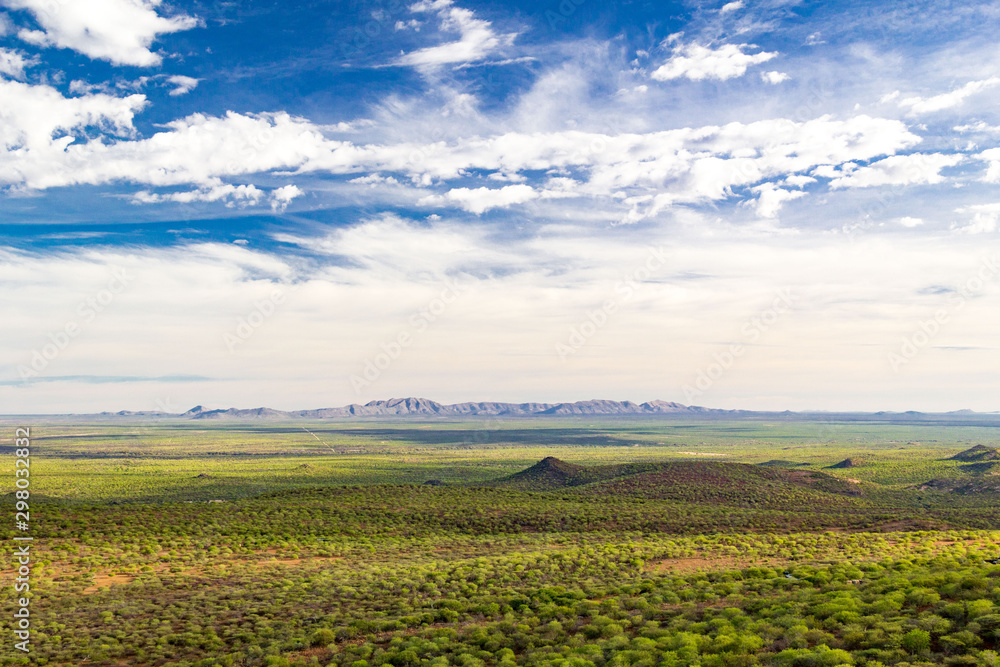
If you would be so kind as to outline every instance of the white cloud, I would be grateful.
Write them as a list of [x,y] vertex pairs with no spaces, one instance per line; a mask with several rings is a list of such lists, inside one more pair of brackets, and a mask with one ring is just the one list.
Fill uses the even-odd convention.
[[4,0],[8,7],[31,11],[43,30],[23,30],[18,34],[22,40],[41,46],[53,46],[71,49],[95,59],[105,60],[117,65],[154,66],[160,64],[162,57],[149,48],[158,35],[182,31],[195,27],[199,22],[194,18],[182,15],[170,17],[160,16],[156,10],[161,0],[76,0],[69,2],[51,2],[47,0]]
[[[101,138],[84,143],[55,135],[92,125],[103,125],[125,134],[132,132],[132,114],[146,103],[140,94],[121,99],[101,94],[63,99],[54,89],[1,81],[16,103],[0,110],[8,151],[0,154],[0,182],[30,189],[129,181],[149,186],[194,185],[209,192],[224,179],[284,170],[344,175],[379,174],[379,178],[408,177],[418,188],[459,178],[474,170],[513,181],[524,178],[527,172],[583,169],[583,177],[571,192],[561,189],[534,191],[527,185],[512,189],[456,188],[449,194],[432,196],[424,203],[451,204],[477,213],[530,200],[570,196],[600,198],[609,206],[630,208],[625,221],[639,220],[678,204],[696,204],[733,197],[732,188],[795,176],[789,184],[799,187],[805,173],[821,165],[837,165],[896,153],[920,141],[899,121],[860,116],[842,121],[825,117],[802,123],[782,119],[645,133],[605,134],[575,131],[524,134],[512,133],[454,142],[363,144],[327,139],[321,126],[284,114],[207,116],[198,114],[166,124],[164,130],[144,139],[109,142]],[[842,178],[846,172],[829,167],[828,178]],[[61,109],[68,117],[39,122]]]
[[978,122],[968,124],[960,125],[953,127],[956,132],[963,133],[988,133],[992,134],[996,133],[1000,133],[1000,126],[991,126],[982,121],[976,121]]
[[762,80],[773,85],[776,85],[790,79],[790,76],[786,73],[774,71],[770,71],[761,73]]
[[0,47],[0,75],[4,75],[16,79],[23,79],[25,67],[36,63],[33,60],[25,59],[19,52],[12,50]]
[[440,28],[442,32],[457,32],[460,36],[459,40],[417,50],[399,57],[398,64],[424,69],[433,69],[444,65],[477,62],[504,46],[510,45],[516,37],[516,33],[499,35],[493,30],[491,22],[475,18],[473,11],[453,6],[452,0],[425,0],[410,6],[410,10],[417,13],[430,12],[437,13],[441,21]]
[[955,107],[963,103],[965,99],[1000,84],[1000,77],[992,77],[987,79],[970,82],[961,87],[950,92],[926,98],[916,96],[903,99],[898,102],[900,108],[909,108],[909,115],[917,115],[939,111]]
[[166,202],[172,202],[184,204],[199,202],[224,202],[227,208],[256,206],[266,199],[270,202],[271,209],[278,212],[283,212],[291,201],[305,193],[295,185],[291,184],[274,189],[269,193],[251,184],[232,185],[216,182],[210,186],[202,187],[192,191],[165,193],[157,193],[146,191],[137,192],[132,197],[133,202],[139,204],[152,204]]
[[400,185],[399,181],[395,178],[391,176],[386,177],[378,173],[375,173],[364,176],[351,179],[348,182],[355,184],[367,185],[371,188],[377,188],[383,185],[390,185],[395,186]]
[[[0,80],[1,121],[0,183],[33,189],[126,181],[156,187],[195,185],[194,194],[164,193],[162,201],[210,201],[221,193],[222,180],[275,171],[309,172],[383,179],[408,178],[418,189],[466,177],[471,170],[516,183],[531,172],[581,170],[571,187],[536,190],[527,184],[497,188],[458,187],[422,200],[424,204],[451,205],[476,213],[538,199],[573,196],[601,199],[607,206],[628,208],[624,221],[640,220],[679,204],[697,204],[734,197],[732,189],[772,181],[800,188],[811,180],[806,172],[834,179],[833,188],[940,181],[939,169],[961,161],[961,156],[929,155],[897,156],[854,171],[851,164],[899,152],[920,141],[899,121],[858,116],[844,121],[825,117],[805,122],[781,119],[644,133],[605,134],[579,131],[511,133],[452,142],[361,144],[327,138],[329,129],[283,113],[213,117],[198,114],[172,122],[148,138],[109,141],[107,136],[84,142],[84,128],[99,127],[126,137],[134,133],[133,115],[147,103],[142,94],[119,98],[101,93],[65,99],[53,88]],[[801,195],[762,191],[758,203],[762,215],[776,212],[781,202]]]
[[463,209],[479,215],[493,208],[506,207],[527,202],[539,197],[539,193],[528,185],[518,184],[495,189],[484,187],[472,189],[468,188],[459,188],[450,190],[443,195],[434,195],[423,198],[418,203],[422,205],[438,205],[448,203],[454,203]]
[[192,91],[198,84],[201,79],[180,75],[174,75],[167,78],[167,82],[176,87],[168,93],[171,96],[178,96],[186,94]]
[[920,218],[906,216],[897,219],[897,222],[901,225],[908,228],[913,228],[924,224],[924,220]]
[[[314,125],[284,114],[262,114],[253,116],[230,113],[223,117],[210,117],[198,114],[166,124],[166,130],[145,139],[107,144],[99,140],[73,145],[67,140],[51,141],[51,130],[42,125],[35,126],[26,118],[23,124],[33,129],[48,150],[32,150],[0,154],[0,183],[20,184],[35,190],[77,184],[97,184],[119,181],[161,186],[188,184],[210,186],[219,178],[298,167],[318,154],[333,155],[354,165],[363,155],[363,149],[356,149],[345,143],[326,140]],[[91,100],[104,112],[103,105],[116,104],[107,112],[118,111],[121,124],[131,123],[131,110],[146,99],[139,94],[123,100],[95,95],[84,98],[63,99],[63,103],[75,111],[78,100]],[[134,99],[139,104],[127,107],[127,101]],[[73,116],[76,125],[87,124]],[[58,102],[53,91],[53,105]],[[0,118],[7,111],[0,108]],[[23,85],[9,82],[5,85]]]
[[652,78],[661,81],[673,80],[682,77],[695,81],[710,79],[724,80],[744,75],[748,67],[771,60],[779,54],[775,52],[762,52],[755,54],[748,54],[743,51],[748,45],[725,44],[716,49],[693,43],[676,47],[671,58],[652,73]]
[[993,203],[989,204],[973,205],[957,209],[956,212],[961,213],[973,213],[972,218],[968,225],[953,225],[953,229],[960,233],[977,235],[975,234],[991,233],[997,230],[998,222],[1000,222],[1000,203]]
[[270,195],[271,205],[272,210],[280,212],[284,211],[292,200],[304,194],[304,192],[294,184],[290,184],[273,190]]
[[783,184],[789,186],[802,188],[806,185],[817,182],[817,179],[812,177],[800,174],[794,174],[784,179]]
[[757,215],[764,218],[775,218],[785,202],[803,197],[806,193],[802,191],[791,191],[780,188],[772,183],[765,183],[752,189],[752,191],[758,193],[758,198],[756,208]]
[[982,181],[988,183],[1000,183],[1000,148],[993,148],[980,152],[975,158],[988,162],[989,164],[986,174],[982,177]]
[[198,189],[194,191],[161,194],[141,191],[132,196],[134,202],[143,204],[158,203],[168,201],[180,203],[207,202],[225,201],[227,207],[257,205],[265,193],[253,185],[233,185],[220,183],[211,187]]
[[882,186],[886,185],[895,186],[918,184],[933,184],[942,182],[944,178],[940,173],[941,169],[956,165],[966,158],[962,155],[949,155],[938,153],[929,154],[915,153],[916,154],[890,156],[865,167],[858,167],[852,164],[844,165],[840,171],[824,171],[819,174],[834,178],[829,185],[832,189]]
[[736,0],[727,3],[721,7],[720,12],[724,14],[741,9],[745,6],[743,0]]
[[32,169],[26,162],[44,170],[56,166],[64,155],[63,150],[75,140],[74,132],[87,127],[98,127],[105,131],[126,135],[133,133],[132,117],[146,105],[146,97],[138,94],[120,98],[104,94],[95,94],[67,99],[51,86],[29,85],[21,82],[0,80],[0,147],[6,152],[0,152],[0,182],[14,183],[23,182],[28,174],[22,168]]

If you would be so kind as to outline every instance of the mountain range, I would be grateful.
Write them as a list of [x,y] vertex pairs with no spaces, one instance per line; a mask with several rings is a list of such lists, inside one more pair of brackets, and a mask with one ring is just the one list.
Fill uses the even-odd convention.
[[686,406],[679,403],[655,400],[639,404],[629,401],[593,400],[568,403],[529,403],[471,402],[444,404],[428,399],[411,397],[371,401],[365,404],[355,404],[339,407],[292,411],[284,411],[268,408],[240,409],[236,408],[209,410],[197,406],[181,414],[158,412],[135,412],[101,413],[105,416],[153,416],[204,419],[274,420],[281,419],[329,419],[357,417],[423,416],[456,417],[481,416],[563,416],[580,415],[733,414],[741,411],[717,410],[695,406]]
[[105,412],[95,415],[74,415],[98,418],[136,418],[255,421],[349,419],[354,418],[436,418],[502,417],[506,418],[537,417],[602,416],[721,419],[830,420],[894,422],[958,421],[969,424],[980,422],[994,424],[1000,421],[1000,413],[981,413],[965,410],[942,413],[904,412],[774,412],[716,409],[659,400],[637,403],[630,401],[599,400],[553,403],[468,402],[445,404],[424,398],[410,397],[371,401],[367,403],[307,410],[285,411],[264,407],[249,409],[207,409],[200,405],[182,413],[155,411],[133,411]]

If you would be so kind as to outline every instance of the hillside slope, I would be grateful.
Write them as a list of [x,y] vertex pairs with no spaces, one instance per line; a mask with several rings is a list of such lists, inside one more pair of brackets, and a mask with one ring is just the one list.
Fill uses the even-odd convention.
[[732,504],[743,506],[774,506],[792,502],[815,502],[839,504],[862,493],[859,485],[819,471],[712,461],[677,461],[599,466],[582,466],[548,457],[529,468],[490,484],[509,489],[540,491],[571,490],[578,493],[676,500],[681,501]]

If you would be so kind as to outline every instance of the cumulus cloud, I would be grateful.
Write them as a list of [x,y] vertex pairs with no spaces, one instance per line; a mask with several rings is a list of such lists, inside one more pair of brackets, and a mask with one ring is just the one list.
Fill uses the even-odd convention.
[[901,108],[909,109],[909,115],[917,115],[935,112],[959,106],[967,98],[996,86],[1000,83],[1000,77],[992,77],[987,79],[968,82],[963,86],[952,91],[927,98],[916,96],[901,99],[898,103]]
[[198,202],[224,202],[227,208],[242,208],[259,205],[265,200],[269,201],[272,211],[283,212],[291,201],[305,193],[293,184],[274,189],[269,193],[251,184],[233,185],[219,182],[190,191],[163,193],[157,193],[144,190],[136,193],[132,196],[132,202],[139,204],[152,204],[166,202],[186,204]]
[[806,193],[802,191],[790,191],[779,187],[772,183],[765,183],[752,189],[752,191],[758,194],[756,209],[757,215],[764,218],[775,218],[785,202],[803,197]]
[[777,52],[762,52],[754,54],[748,54],[743,51],[750,45],[724,44],[716,49],[694,43],[676,47],[671,58],[652,73],[652,78],[661,81],[671,80],[683,77],[696,81],[711,79],[724,80],[744,75],[748,67],[768,61],[777,56]]
[[834,178],[829,184],[832,189],[881,186],[885,185],[898,186],[917,184],[931,184],[943,182],[944,178],[940,173],[941,169],[957,165],[966,158],[962,155],[950,155],[938,153],[931,154],[913,153],[915,154],[890,156],[864,167],[857,167],[853,164],[846,164],[839,170],[830,171],[822,169],[816,171],[821,175],[828,175]]
[[182,31],[195,27],[198,23],[197,19],[183,15],[165,17],[156,13],[161,0],[76,0],[72,2],[54,3],[44,0],[4,0],[7,7],[31,11],[42,30],[22,30],[18,35],[22,40],[40,46],[52,46],[71,49],[94,59],[105,60],[117,65],[152,66],[160,64],[162,57],[149,48],[159,35]]
[[989,134],[1000,133],[1000,126],[992,126],[982,121],[976,121],[978,122],[954,126],[953,128],[956,132],[963,133],[987,133]]
[[790,79],[790,76],[786,73],[774,71],[762,72],[761,77],[764,82],[774,85],[781,83]]
[[0,75],[8,76],[15,79],[23,79],[25,67],[35,63],[33,61],[25,58],[19,52],[12,50],[0,47]]
[[265,193],[253,185],[233,185],[220,183],[211,187],[198,189],[193,191],[161,194],[141,191],[132,196],[134,202],[143,204],[158,203],[168,201],[180,203],[207,202],[225,201],[227,207],[242,207],[258,204]]
[[[201,200],[224,180],[275,171],[408,179],[419,188],[464,177],[472,170],[514,182],[535,171],[582,170],[580,180],[564,179],[573,186],[536,190],[525,184],[496,188],[457,187],[424,200],[424,204],[451,205],[478,213],[535,199],[576,196],[603,198],[610,205],[630,209],[623,221],[641,220],[674,205],[710,202],[733,197],[733,188],[785,178],[794,188],[809,182],[805,172],[829,164],[827,178],[846,178],[851,163],[896,153],[920,141],[899,121],[860,116],[843,121],[825,117],[805,122],[781,119],[645,133],[606,134],[577,131],[502,134],[453,142],[361,144],[327,138],[325,128],[283,113],[250,115],[231,112],[221,118],[197,114],[167,124],[163,130],[143,139],[77,141],[72,132],[100,124],[124,134],[132,133],[132,115],[146,103],[142,94],[120,99],[101,94],[65,99],[52,88],[0,81],[0,94],[15,102],[0,110],[0,137],[8,150],[0,155],[0,183],[35,189],[126,181],[156,187],[195,184]],[[763,196],[761,214],[798,195],[773,192]],[[931,165],[958,160],[954,156],[930,157]],[[892,165],[886,162],[865,169],[878,171]]]
[[473,189],[467,188],[452,189],[443,195],[432,195],[421,199],[418,203],[424,205],[438,205],[448,203],[455,204],[463,209],[479,215],[491,209],[519,204],[535,199],[540,195],[531,186],[520,184],[494,189],[483,187]]
[[953,229],[959,233],[968,234],[976,234],[991,233],[996,231],[1000,217],[1000,203],[973,205],[957,209],[956,212],[966,214],[971,213],[972,217],[968,224],[963,225],[959,224],[953,225]]
[[292,200],[304,194],[300,188],[293,184],[290,184],[276,189],[271,192],[270,199],[272,210],[283,212]]
[[[97,184],[119,181],[161,186],[190,184],[211,185],[220,177],[244,175],[300,166],[318,153],[335,154],[345,144],[326,140],[315,126],[285,114],[246,115],[230,113],[223,117],[212,117],[196,114],[167,124],[165,130],[145,139],[107,143],[97,140],[79,144],[72,143],[72,137],[53,141],[51,127],[34,126],[27,120],[21,125],[34,130],[38,142],[51,149],[0,153],[0,183],[20,184],[29,188],[40,189],[80,184]],[[100,95],[71,99],[62,102],[75,111],[81,100],[91,100],[108,119],[117,119],[107,114],[117,111],[119,123],[131,122],[131,110],[146,100],[141,94],[121,100]],[[86,124],[75,116],[65,123]],[[350,151],[345,147],[340,159],[346,159]],[[131,108],[126,102],[137,97]],[[0,108],[0,119],[8,110]],[[106,111],[102,106],[111,104],[112,108]],[[0,134],[8,128],[0,126]]]
[[924,224],[924,220],[920,218],[906,216],[897,219],[897,222],[901,225],[905,227],[910,228],[916,227]]
[[499,35],[494,31],[491,22],[475,18],[473,11],[453,6],[452,0],[424,0],[410,6],[410,11],[418,13],[435,13],[439,16],[441,32],[456,33],[460,35],[459,40],[421,49],[405,54],[398,59],[398,64],[424,69],[431,69],[445,65],[475,62],[481,60],[503,46],[510,45],[516,37],[516,33]]
[[0,145],[4,150],[0,155],[0,182],[25,184],[32,168],[43,169],[56,167],[65,154],[64,149],[76,140],[74,133],[87,127],[96,127],[108,132],[128,135],[132,133],[134,115],[146,106],[146,97],[140,94],[120,98],[101,93],[67,98],[50,86],[25,84],[21,82],[0,80]]
[[169,92],[169,96],[178,96],[186,94],[192,91],[198,84],[201,79],[180,75],[174,75],[167,78],[167,83],[173,85],[174,89]]
[[987,183],[1000,183],[1000,148],[993,148],[980,152],[975,158],[988,162],[988,168],[981,180]]
[[744,3],[743,0],[735,0],[725,4],[721,7],[720,12],[724,14],[738,10],[744,7]]

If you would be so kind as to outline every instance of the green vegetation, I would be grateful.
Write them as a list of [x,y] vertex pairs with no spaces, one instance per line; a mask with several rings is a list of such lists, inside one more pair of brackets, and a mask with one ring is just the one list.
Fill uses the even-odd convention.
[[[48,424],[33,427],[33,665],[86,665],[422,667],[652,667],[676,665],[997,665],[1000,659],[1000,501],[992,468],[995,429],[976,426],[599,420],[581,419],[468,422],[192,424]],[[14,597],[8,584],[0,616],[9,638]],[[0,664],[29,664],[8,645]],[[3,541],[4,562],[12,563],[13,542]]]

